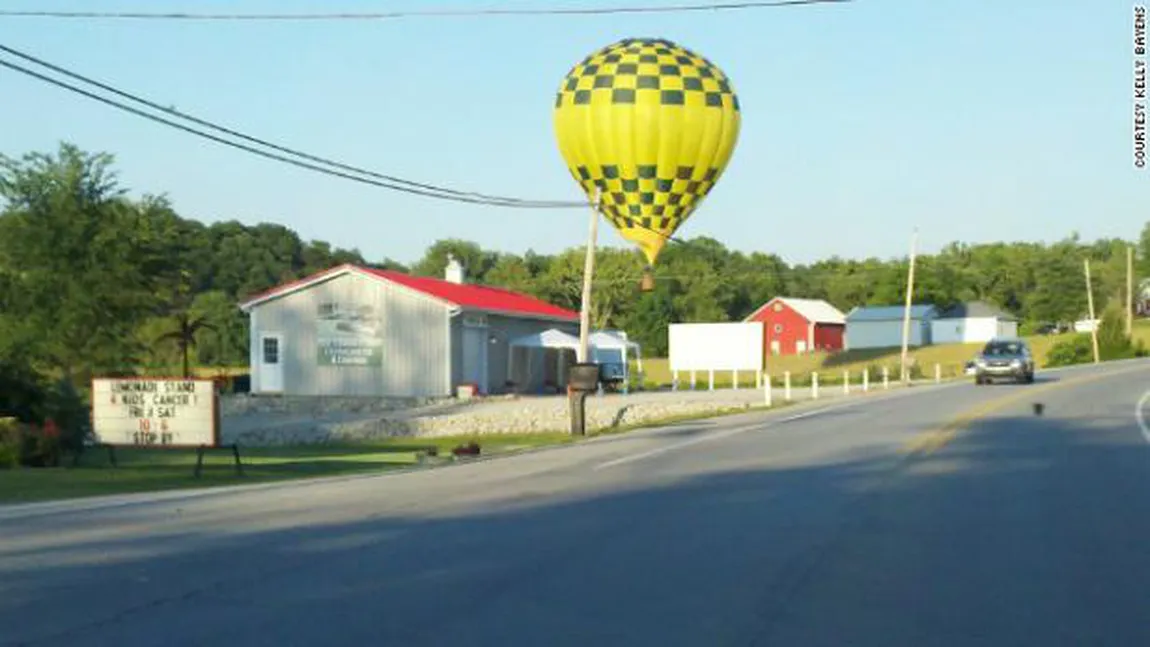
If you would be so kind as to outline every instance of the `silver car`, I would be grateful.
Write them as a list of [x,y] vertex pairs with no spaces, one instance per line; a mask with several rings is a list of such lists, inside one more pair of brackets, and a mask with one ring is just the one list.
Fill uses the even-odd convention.
[[996,338],[988,342],[975,360],[975,383],[979,385],[986,384],[994,380],[1005,379],[1021,383],[1033,383],[1035,364],[1029,347],[1024,340],[1016,338]]

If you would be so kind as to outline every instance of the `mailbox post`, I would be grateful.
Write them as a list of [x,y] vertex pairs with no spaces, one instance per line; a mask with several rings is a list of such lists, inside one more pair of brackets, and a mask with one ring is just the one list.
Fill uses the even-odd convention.
[[571,429],[571,435],[582,436],[586,435],[585,406],[585,401],[590,393],[597,391],[600,380],[600,368],[598,364],[592,363],[578,363],[571,365],[568,376],[568,381]]

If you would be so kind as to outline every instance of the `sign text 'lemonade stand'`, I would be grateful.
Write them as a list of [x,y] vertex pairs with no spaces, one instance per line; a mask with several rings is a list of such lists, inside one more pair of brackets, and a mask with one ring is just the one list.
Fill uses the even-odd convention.
[[99,442],[116,445],[192,446],[217,444],[216,394],[212,380],[146,379],[95,379],[93,383],[92,403],[94,432]]

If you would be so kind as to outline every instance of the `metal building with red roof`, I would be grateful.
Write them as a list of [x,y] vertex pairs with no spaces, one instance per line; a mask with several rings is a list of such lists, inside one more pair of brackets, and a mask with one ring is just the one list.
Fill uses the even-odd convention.
[[510,341],[552,329],[577,335],[579,314],[521,293],[465,282],[462,267],[452,258],[442,279],[347,264],[338,266],[251,296],[238,306],[249,315],[252,393],[295,395],[427,397],[452,395],[458,385],[469,384],[486,393],[560,382],[563,360],[547,353],[512,364]]

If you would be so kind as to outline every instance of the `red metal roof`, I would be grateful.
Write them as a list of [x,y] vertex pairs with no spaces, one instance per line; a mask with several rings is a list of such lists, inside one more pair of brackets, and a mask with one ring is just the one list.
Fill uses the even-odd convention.
[[452,303],[464,308],[574,320],[579,318],[578,313],[558,307],[530,296],[494,287],[474,284],[459,284],[440,279],[411,275],[393,271],[359,268],[369,273]]
[[352,265],[339,265],[308,276],[285,283],[248,296],[239,306],[242,308],[281,294],[286,294],[302,288],[327,276],[336,274],[341,271],[351,269],[360,269]]
[[380,270],[352,265],[343,265],[276,287],[245,300],[244,306],[251,306],[257,302],[304,288],[310,284],[342,270],[351,270],[396,283],[463,308],[525,316],[532,316],[566,320],[578,320],[578,313],[558,307],[530,296],[494,287],[471,284],[458,284],[436,278],[416,276],[388,270]]

